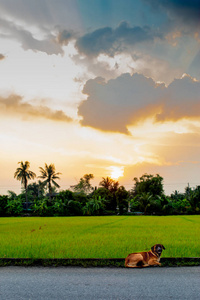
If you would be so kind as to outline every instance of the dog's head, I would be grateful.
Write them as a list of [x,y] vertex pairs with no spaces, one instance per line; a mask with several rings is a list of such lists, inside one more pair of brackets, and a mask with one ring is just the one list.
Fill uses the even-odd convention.
[[165,247],[161,244],[157,244],[151,247],[151,251],[159,256],[161,256],[162,250],[164,249],[165,251]]

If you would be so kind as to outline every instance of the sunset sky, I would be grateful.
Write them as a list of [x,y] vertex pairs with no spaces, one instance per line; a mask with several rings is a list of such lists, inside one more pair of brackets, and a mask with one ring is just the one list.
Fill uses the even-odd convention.
[[144,173],[159,174],[164,178],[164,188],[167,195],[176,190],[183,192],[188,183],[193,187],[200,184],[200,4],[199,0],[71,0],[0,0],[0,171],[0,194],[5,194],[8,189],[20,193],[21,184],[13,177],[19,161],[29,161],[31,170],[39,176],[39,168],[47,164],[54,163],[57,171],[62,173],[59,183],[62,191],[77,183],[85,173],[95,174],[91,183],[96,187],[103,177],[110,176],[117,180],[129,190],[134,186],[133,177],[141,177]]

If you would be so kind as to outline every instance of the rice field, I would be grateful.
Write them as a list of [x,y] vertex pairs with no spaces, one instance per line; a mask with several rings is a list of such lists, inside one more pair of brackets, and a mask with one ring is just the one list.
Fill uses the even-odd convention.
[[162,257],[200,257],[200,216],[101,216],[99,217],[32,217],[24,218],[20,217],[4,218],[0,218],[0,257],[15,258],[123,258],[132,252],[149,250],[154,244],[159,243],[163,244],[166,249],[163,253]]

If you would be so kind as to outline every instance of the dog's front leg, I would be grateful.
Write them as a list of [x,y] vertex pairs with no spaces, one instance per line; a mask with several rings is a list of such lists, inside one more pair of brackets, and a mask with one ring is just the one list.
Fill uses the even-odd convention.
[[161,263],[157,262],[152,265],[154,266],[161,266]]
[[150,266],[161,266],[161,262],[160,264],[159,262],[154,260],[150,260],[149,263]]
[[138,266],[136,265],[127,264],[126,266],[125,264],[125,267],[134,268],[138,268]]
[[141,266],[141,268],[145,267],[149,267],[149,264],[145,264]]

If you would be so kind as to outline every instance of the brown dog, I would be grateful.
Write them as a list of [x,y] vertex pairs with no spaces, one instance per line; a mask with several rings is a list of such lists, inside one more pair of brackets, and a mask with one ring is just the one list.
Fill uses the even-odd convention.
[[165,247],[161,244],[157,244],[153,246],[150,251],[146,252],[144,252],[132,253],[127,256],[125,260],[125,266],[128,267],[134,268],[139,267],[144,267],[158,265],[160,266],[161,264],[159,263],[161,254],[163,249],[165,250]]

